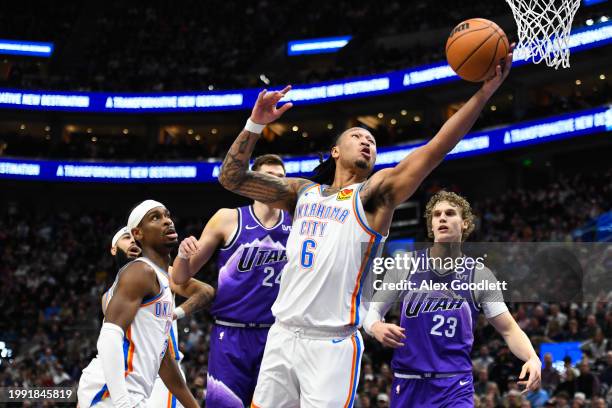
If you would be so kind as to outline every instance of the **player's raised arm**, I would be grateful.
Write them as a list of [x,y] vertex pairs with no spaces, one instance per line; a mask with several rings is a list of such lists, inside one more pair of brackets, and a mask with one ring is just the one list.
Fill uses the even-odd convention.
[[185,408],[198,408],[199,406],[186,384],[177,364],[175,359],[171,357],[170,353],[166,352],[159,368],[159,375],[162,380],[168,389],[178,400]]
[[207,223],[202,232],[199,240],[192,236],[185,238],[181,243],[179,247],[179,253],[173,263],[173,267],[170,273],[172,280],[175,284],[180,285],[187,283],[210,259],[218,247],[222,246],[233,231],[234,227],[237,223],[237,215],[236,210],[223,208],[215,213]]
[[157,293],[156,286],[157,279],[155,273],[151,267],[142,262],[135,262],[130,265],[122,272],[112,297],[108,305],[104,321],[97,344],[98,352],[101,361],[105,379],[114,407],[129,408],[134,406],[129,396],[125,380],[124,369],[123,351],[124,335],[136,315],[145,296]]
[[371,177],[370,187],[386,195],[384,202],[391,207],[395,207],[410,197],[427,176],[445,157],[471,129],[487,102],[507,77],[510,71],[512,63],[512,47],[505,60],[507,61],[504,68],[497,66],[495,76],[485,81],[481,88],[447,121],[433,138],[425,145],[417,149],[399,163],[393,168],[382,170]]
[[219,176],[219,181],[226,189],[249,198],[253,199],[277,208],[293,211],[296,202],[299,189],[310,181],[304,179],[294,178],[279,178],[266,174],[249,170],[249,162],[256,143],[260,136],[261,132],[266,125],[278,119],[285,112],[293,105],[289,102],[277,109],[276,105],[292,87],[288,86],[280,91],[267,92],[264,88],[259,95],[247,124],[230,148],[224,160]]

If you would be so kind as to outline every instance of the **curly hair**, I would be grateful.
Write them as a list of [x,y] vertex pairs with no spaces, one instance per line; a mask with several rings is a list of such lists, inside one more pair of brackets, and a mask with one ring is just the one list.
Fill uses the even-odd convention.
[[462,219],[468,221],[468,227],[463,231],[462,238],[464,242],[473,231],[475,227],[474,221],[475,217],[468,201],[460,195],[453,192],[442,190],[432,196],[426,206],[425,216],[427,223],[428,238],[434,238],[432,223],[432,212],[436,204],[442,201],[446,201],[459,208]]

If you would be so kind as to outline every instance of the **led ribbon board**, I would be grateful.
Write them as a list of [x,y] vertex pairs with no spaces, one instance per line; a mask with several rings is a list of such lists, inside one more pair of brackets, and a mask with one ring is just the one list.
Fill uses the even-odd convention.
[[51,57],[54,47],[53,43],[10,40],[6,40],[0,39],[0,54],[11,55],[33,56],[38,57]]
[[[97,113],[130,113],[134,114],[157,113],[250,110],[254,104],[260,89],[247,89],[221,92],[125,94],[74,92],[32,91],[0,89],[0,108],[51,111],[67,111]],[[410,89],[431,86],[460,79],[445,62],[441,62],[410,69],[392,72],[388,74],[350,78],[342,81],[331,81],[307,85],[296,85],[282,101],[291,101],[298,105],[314,104],[403,92]],[[570,37],[570,49],[575,52],[612,43],[612,21],[576,30]],[[520,50],[516,50],[514,56],[516,66],[527,64],[520,54]]]
[[353,36],[343,36],[339,37],[331,37],[314,39],[290,41],[287,45],[287,55],[291,56],[309,54],[313,54],[332,53],[336,52],[348,44],[352,37]]
[[[0,164],[0,178],[22,179],[52,181],[101,182],[123,183],[216,182],[222,161],[166,163],[137,163],[58,161],[1,159]],[[612,107],[606,106],[583,111],[468,134],[448,155],[446,159],[454,159],[485,154],[585,135],[612,131]],[[396,164],[425,142],[378,149],[376,169],[388,167]],[[319,163],[318,156],[285,157],[285,166],[287,174],[294,176],[307,176]],[[610,133],[604,133],[604,137],[608,137]]]

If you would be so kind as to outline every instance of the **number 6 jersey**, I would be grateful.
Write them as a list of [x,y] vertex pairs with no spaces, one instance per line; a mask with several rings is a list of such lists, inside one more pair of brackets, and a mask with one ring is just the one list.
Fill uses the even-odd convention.
[[278,321],[295,326],[311,326],[333,328],[352,326],[359,327],[367,311],[362,298],[363,286],[373,258],[378,252],[384,240],[383,236],[371,229],[368,225],[359,195],[363,183],[354,184],[342,189],[338,193],[327,196],[323,195],[323,186],[314,183],[302,189],[299,194],[294,214],[292,230],[287,243],[287,264],[284,269],[278,297],[271,310]]

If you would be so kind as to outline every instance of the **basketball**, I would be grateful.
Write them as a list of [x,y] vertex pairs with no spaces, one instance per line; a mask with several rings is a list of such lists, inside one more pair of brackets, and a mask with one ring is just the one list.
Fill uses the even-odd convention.
[[446,52],[447,60],[452,69],[463,79],[473,82],[480,82],[494,75],[496,65],[504,66],[506,56],[509,50],[509,43],[506,35],[500,27],[492,21],[480,18],[473,18],[460,23],[452,30],[446,44]]

